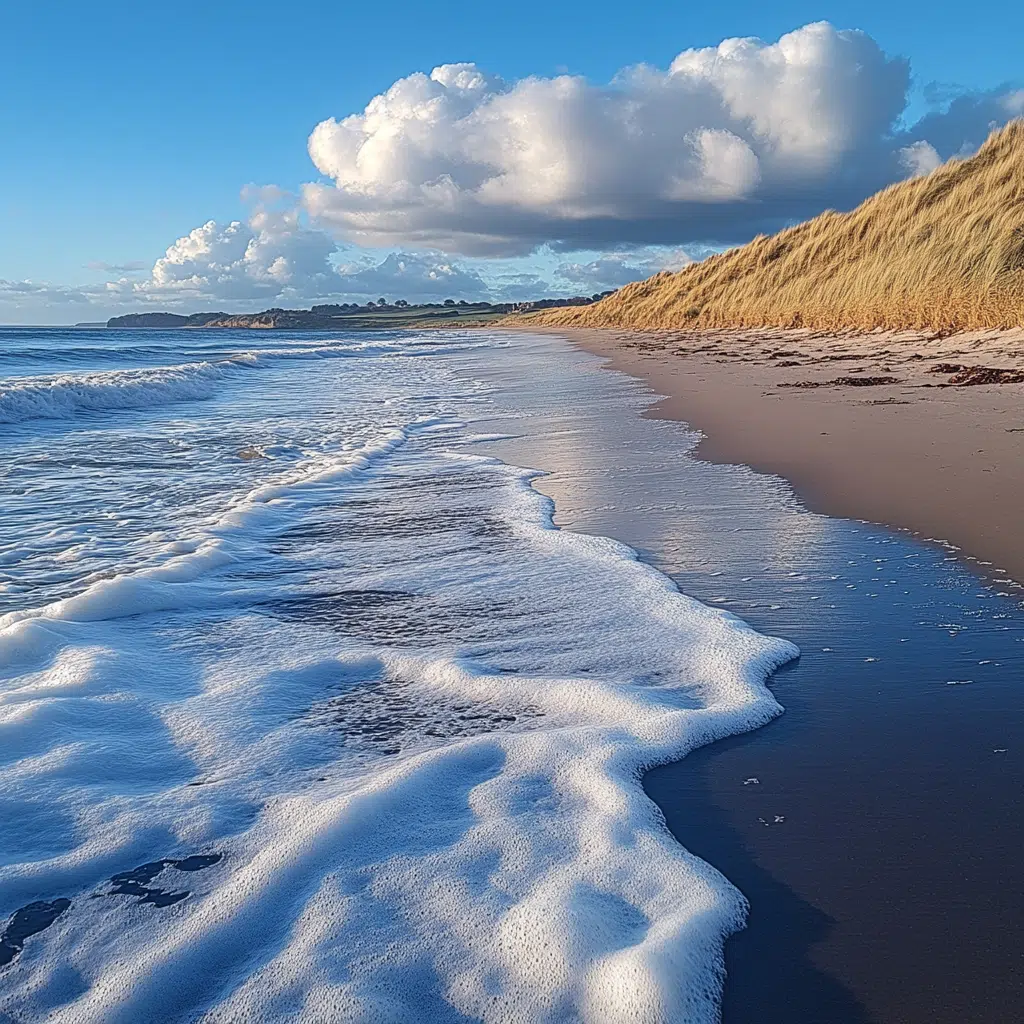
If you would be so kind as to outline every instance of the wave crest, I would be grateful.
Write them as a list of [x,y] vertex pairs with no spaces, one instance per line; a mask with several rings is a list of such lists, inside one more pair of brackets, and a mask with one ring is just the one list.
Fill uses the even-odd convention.
[[142,409],[169,403],[206,399],[212,397],[226,377],[237,370],[257,364],[254,357],[246,354],[218,362],[205,361],[165,367],[62,374],[10,379],[0,385],[0,423],[12,424],[37,419],[70,419],[81,413],[128,409]]

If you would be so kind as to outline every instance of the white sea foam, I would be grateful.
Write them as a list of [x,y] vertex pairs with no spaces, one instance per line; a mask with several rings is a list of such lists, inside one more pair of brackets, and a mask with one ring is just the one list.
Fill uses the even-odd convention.
[[[763,684],[771,670],[797,654],[792,645],[759,635],[730,613],[694,602],[618,542],[553,529],[551,504],[531,487],[531,473],[461,451],[459,423],[434,417],[383,430],[362,448],[311,459],[239,497],[209,531],[155,567],[103,581],[74,598],[0,619],[0,784],[13,827],[2,848],[0,914],[39,899],[68,898],[72,905],[4,970],[0,1009],[17,1019],[60,1022],[213,1021],[713,1021],[717,1014],[724,937],[744,919],[744,899],[720,874],[676,845],[638,782],[645,767],[679,758],[700,744],[762,724],[781,710]],[[199,853],[224,856],[199,872],[167,866],[152,884],[191,895],[163,909],[111,893],[111,877],[145,862]]]
[[393,338],[395,339],[357,342],[346,339],[318,345],[306,345],[294,344],[270,348],[250,349],[245,354],[257,360],[302,359],[365,358],[374,356],[413,359],[429,356],[439,356],[486,347],[495,347],[494,341],[484,342],[467,339],[451,340],[426,339],[419,337]]

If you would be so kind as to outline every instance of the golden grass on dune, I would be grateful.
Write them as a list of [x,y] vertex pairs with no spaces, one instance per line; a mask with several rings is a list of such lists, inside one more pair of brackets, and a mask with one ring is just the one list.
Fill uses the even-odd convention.
[[849,213],[829,212],[772,236],[759,236],[750,243],[673,273],[664,272],[626,287],[592,306],[560,308],[532,315],[529,322],[563,326],[649,329],[771,326],[806,327],[830,331],[850,329],[929,329],[952,331],[1024,326],[1024,121],[1016,121],[992,134],[976,156],[950,161],[928,175],[896,184],[873,196]]

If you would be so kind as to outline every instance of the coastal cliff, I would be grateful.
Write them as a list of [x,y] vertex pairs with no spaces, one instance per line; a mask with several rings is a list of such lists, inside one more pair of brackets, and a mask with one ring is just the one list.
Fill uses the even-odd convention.
[[207,326],[212,322],[227,315],[219,312],[184,315],[167,312],[151,312],[143,313],[127,314],[109,319],[106,323],[107,328],[174,328]]

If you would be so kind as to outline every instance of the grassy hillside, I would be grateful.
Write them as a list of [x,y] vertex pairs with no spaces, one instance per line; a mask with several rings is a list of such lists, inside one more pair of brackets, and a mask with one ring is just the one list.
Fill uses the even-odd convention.
[[893,185],[846,214],[831,211],[770,237],[761,235],[748,244],[673,273],[664,272],[624,288],[594,305],[543,312],[530,317],[532,323],[586,327],[620,326],[641,329],[776,326],[831,330],[876,328],[958,330],[1024,326],[1024,121],[1017,121],[992,134],[976,156],[948,162],[928,175]]

